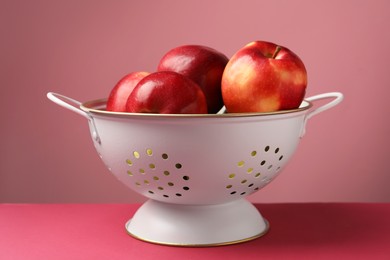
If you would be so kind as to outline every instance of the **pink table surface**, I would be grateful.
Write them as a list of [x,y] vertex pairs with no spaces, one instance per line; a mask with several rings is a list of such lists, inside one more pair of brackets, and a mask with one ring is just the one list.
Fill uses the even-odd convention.
[[369,204],[357,203],[353,204],[335,203],[304,203],[300,204],[259,204],[255,205],[269,222],[271,227],[268,233],[264,236],[252,241],[234,245],[206,248],[191,248],[175,247],[152,244],[137,240],[126,233],[124,224],[133,215],[140,205],[136,204],[127,205],[123,204],[0,204],[0,259],[113,259],[187,259],[232,259],[390,259],[390,204]]

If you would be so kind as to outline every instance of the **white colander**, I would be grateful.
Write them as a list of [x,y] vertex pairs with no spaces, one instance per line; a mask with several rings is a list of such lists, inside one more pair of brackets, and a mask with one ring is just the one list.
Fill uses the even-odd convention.
[[[245,197],[259,190],[273,180],[281,171],[292,156],[305,132],[307,120],[313,116],[338,104],[344,98],[341,93],[335,92],[318,95],[305,99],[299,109],[269,113],[187,115],[135,114],[105,111],[106,100],[102,99],[81,103],[65,96],[50,92],[47,96],[50,100],[87,118],[89,123],[91,135],[98,154],[112,174],[133,190],[149,198],[126,224],[127,232],[137,238],[145,241],[162,244],[184,246],[210,246],[230,244],[251,240],[264,234],[268,229],[268,223],[257,210]],[[311,102],[327,98],[333,98],[330,102],[316,108]]]

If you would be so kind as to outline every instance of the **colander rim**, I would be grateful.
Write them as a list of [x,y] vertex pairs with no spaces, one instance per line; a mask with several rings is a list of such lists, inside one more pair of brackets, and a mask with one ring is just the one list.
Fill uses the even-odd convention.
[[80,107],[83,111],[102,115],[109,116],[132,117],[151,117],[166,118],[164,117],[173,118],[223,118],[230,117],[228,118],[241,117],[267,116],[276,115],[289,114],[301,112],[308,110],[313,106],[312,102],[305,100],[303,100],[299,108],[286,110],[282,110],[271,112],[257,112],[235,113],[213,114],[168,114],[146,113],[140,113],[118,112],[109,111],[105,110],[107,98],[102,98],[88,101],[83,103],[81,103]]

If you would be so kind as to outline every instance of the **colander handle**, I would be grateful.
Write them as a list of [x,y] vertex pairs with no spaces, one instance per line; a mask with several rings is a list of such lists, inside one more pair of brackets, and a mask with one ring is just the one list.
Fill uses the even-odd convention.
[[309,97],[304,100],[311,102],[312,102],[324,99],[333,98],[333,100],[321,106],[315,108],[309,111],[305,118],[303,126],[301,133],[301,138],[305,134],[307,121],[312,117],[333,107],[340,103],[343,99],[344,97],[342,93],[338,92],[328,92],[330,93],[325,93]]
[[52,92],[48,92],[47,95],[48,99],[57,104],[78,114],[88,119],[91,124],[93,129],[91,135],[92,133],[92,138],[99,144],[101,144],[101,140],[98,133],[93,117],[86,112],[80,109],[81,102],[78,101],[60,94]]
[[332,92],[328,93],[325,93],[313,96],[305,99],[306,101],[313,102],[319,100],[331,98],[335,98],[332,101],[324,105],[314,109],[307,114],[306,120],[307,120],[315,115],[331,108],[335,106],[340,103],[343,99],[343,94],[339,92]]
[[80,115],[88,119],[90,119],[90,116],[84,111],[79,108],[81,104],[82,103],[78,101],[60,94],[52,92],[48,92],[47,95],[48,99],[55,103]]

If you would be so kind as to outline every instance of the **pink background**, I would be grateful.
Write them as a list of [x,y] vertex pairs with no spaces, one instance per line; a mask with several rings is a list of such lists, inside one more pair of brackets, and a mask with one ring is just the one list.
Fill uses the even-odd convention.
[[110,175],[94,149],[85,119],[48,101],[45,94],[49,91],[58,92],[81,101],[106,97],[113,86],[124,74],[137,70],[153,71],[162,55],[171,48],[184,44],[203,44],[217,49],[230,56],[248,42],[255,40],[268,40],[288,47],[298,54],[306,65],[309,76],[308,96],[337,90],[345,94],[345,101],[337,107],[321,114],[309,121],[307,132],[292,160],[279,177],[264,189],[251,196],[250,201],[258,202],[348,201],[390,202],[390,175],[388,163],[390,142],[389,134],[390,44],[390,1],[383,0],[361,1],[303,1],[196,0],[128,1],[18,1],[1,0],[0,17],[1,38],[0,43],[0,88],[1,137],[0,152],[0,202],[139,202],[144,200]]

